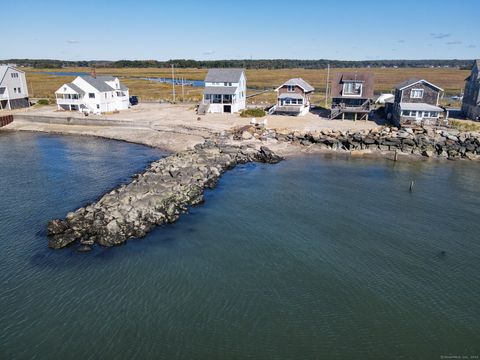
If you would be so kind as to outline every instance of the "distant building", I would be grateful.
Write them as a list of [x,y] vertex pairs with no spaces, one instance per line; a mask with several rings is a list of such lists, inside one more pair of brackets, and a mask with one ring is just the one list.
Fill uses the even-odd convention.
[[445,111],[438,106],[440,95],[443,91],[443,89],[423,79],[410,79],[395,86],[395,96],[393,102],[386,103],[385,109],[387,116],[395,125],[424,124],[438,124],[440,115]]
[[304,80],[300,78],[292,78],[276,89],[277,95],[277,103],[275,107],[275,113],[279,114],[296,115],[304,115],[309,112],[310,106],[310,100],[314,90],[314,88]]
[[332,90],[331,94],[332,100],[331,112],[330,119],[338,118],[341,114],[343,120],[346,114],[353,114],[355,120],[364,118],[368,120],[374,95],[374,77],[372,73],[336,73],[333,78],[332,83]]
[[79,76],[70,83],[63,84],[55,93],[57,105],[59,110],[77,111],[97,114],[128,109],[129,105],[129,89],[121,83],[117,77],[109,76],[98,76],[91,74],[94,76],[86,75]]
[[198,113],[202,114],[209,113],[233,113],[238,112],[246,108],[246,78],[244,69],[210,69],[205,79],[205,86],[203,100],[199,106]]
[[25,72],[17,69],[14,65],[9,64],[7,65],[0,65],[0,110],[7,109],[15,109],[29,107],[29,98]]
[[462,105],[462,111],[467,118],[474,120],[480,120],[480,60],[476,60],[473,65],[472,70],[470,76],[466,80],[465,88],[464,93]]

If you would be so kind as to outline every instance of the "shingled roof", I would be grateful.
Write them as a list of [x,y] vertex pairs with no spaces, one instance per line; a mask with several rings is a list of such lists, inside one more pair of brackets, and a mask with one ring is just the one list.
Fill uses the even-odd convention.
[[223,68],[221,69],[215,68],[209,70],[205,79],[205,82],[227,82],[238,83],[242,75],[245,71],[245,69],[235,68]]
[[[344,73],[335,73],[333,77],[332,84],[332,88],[331,97],[334,98],[343,97],[342,93],[343,91],[343,84],[346,82],[357,81],[363,83],[363,86],[361,98],[369,99],[374,97],[374,76],[372,73],[362,72],[357,73],[355,72],[346,72]],[[353,98],[350,95],[349,98]]]
[[430,86],[435,88],[441,91],[443,91],[443,89],[438,86],[431,83],[426,80],[418,78],[411,78],[407,80],[404,80],[406,81],[400,83],[395,86],[395,89],[400,90],[406,89],[405,88],[420,82],[423,82],[429,84]]
[[282,87],[285,86],[298,86],[302,88],[305,92],[309,92],[314,91],[314,87],[313,87],[304,80],[301,78],[293,78],[287,81],[278,88],[277,89],[277,90]]
[[99,78],[95,78],[89,75],[81,75],[80,78],[81,78],[97,90],[101,92],[105,92],[112,91],[115,90],[103,80]]

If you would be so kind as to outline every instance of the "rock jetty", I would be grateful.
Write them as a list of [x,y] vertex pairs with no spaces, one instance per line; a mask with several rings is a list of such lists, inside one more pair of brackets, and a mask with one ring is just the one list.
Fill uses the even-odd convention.
[[250,145],[236,146],[218,143],[212,140],[207,140],[202,144],[196,145],[194,149],[181,152],[161,159],[151,164],[147,170],[140,174],[135,175],[132,181],[113,190],[96,202],[68,214],[65,219],[52,220],[48,225],[49,247],[59,249],[75,243],[79,244],[79,251],[88,251],[95,243],[107,247],[121,244],[131,238],[141,238],[156,226],[176,221],[182,213],[186,212],[189,206],[197,205],[204,200],[203,195],[205,189],[214,187],[223,173],[239,164],[251,162],[276,163],[283,159],[264,146],[258,149]]
[[463,132],[450,128],[412,127],[398,129],[394,127],[380,127],[369,130],[353,131],[324,130],[320,131],[299,131],[264,129],[258,126],[245,126],[232,130],[233,139],[240,140],[246,140],[255,139],[264,141],[268,140],[288,142],[308,146],[314,145],[326,149],[352,152],[360,150],[368,150],[385,152],[392,151],[428,157],[435,157],[451,159],[458,159],[463,158],[474,160],[480,160],[480,132]]

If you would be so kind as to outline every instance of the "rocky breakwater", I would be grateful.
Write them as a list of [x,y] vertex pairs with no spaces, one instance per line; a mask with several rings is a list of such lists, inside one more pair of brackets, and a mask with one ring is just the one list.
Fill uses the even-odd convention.
[[428,157],[435,157],[453,159],[466,158],[472,160],[480,160],[480,134],[476,132],[463,132],[450,128],[412,127],[399,129],[394,127],[381,127],[368,130],[354,131],[342,131],[327,129],[320,131],[298,131],[265,129],[258,126],[246,126],[233,130],[233,138],[239,140],[255,139],[264,141],[273,140],[289,142],[306,146],[314,145],[320,148],[338,151],[357,152],[364,150],[371,151],[387,152],[391,151]]
[[181,152],[152,163],[145,172],[135,175],[132,182],[117,188],[105,195],[98,201],[68,214],[65,219],[52,220],[48,225],[49,247],[56,249],[65,247],[74,243],[80,243],[79,251],[89,251],[92,245],[97,244],[108,247],[121,244],[131,238],[139,238],[145,236],[154,226],[175,222],[181,214],[186,212],[188,207],[202,202],[204,189],[214,187],[223,173],[239,164],[251,162],[276,163],[282,159],[265,147],[256,148],[252,146],[234,146],[208,141],[198,145],[194,149]]

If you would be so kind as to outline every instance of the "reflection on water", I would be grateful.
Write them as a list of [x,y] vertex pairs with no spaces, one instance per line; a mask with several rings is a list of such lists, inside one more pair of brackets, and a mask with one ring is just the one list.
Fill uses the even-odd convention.
[[[254,359],[437,358],[447,354],[479,355],[480,283],[480,243],[479,164],[467,162],[428,162],[394,163],[387,161],[308,156],[273,165],[247,164],[225,174],[216,189],[206,193],[206,204],[192,209],[175,224],[160,227],[143,239],[131,240],[126,245],[112,249],[97,248],[90,254],[80,254],[68,249],[53,251],[46,248],[45,226],[48,221],[93,200],[162,155],[159,151],[135,145],[96,139],[28,134],[0,134],[0,234],[0,285],[0,358],[73,358]],[[412,179],[415,183],[414,192],[407,191]]]

